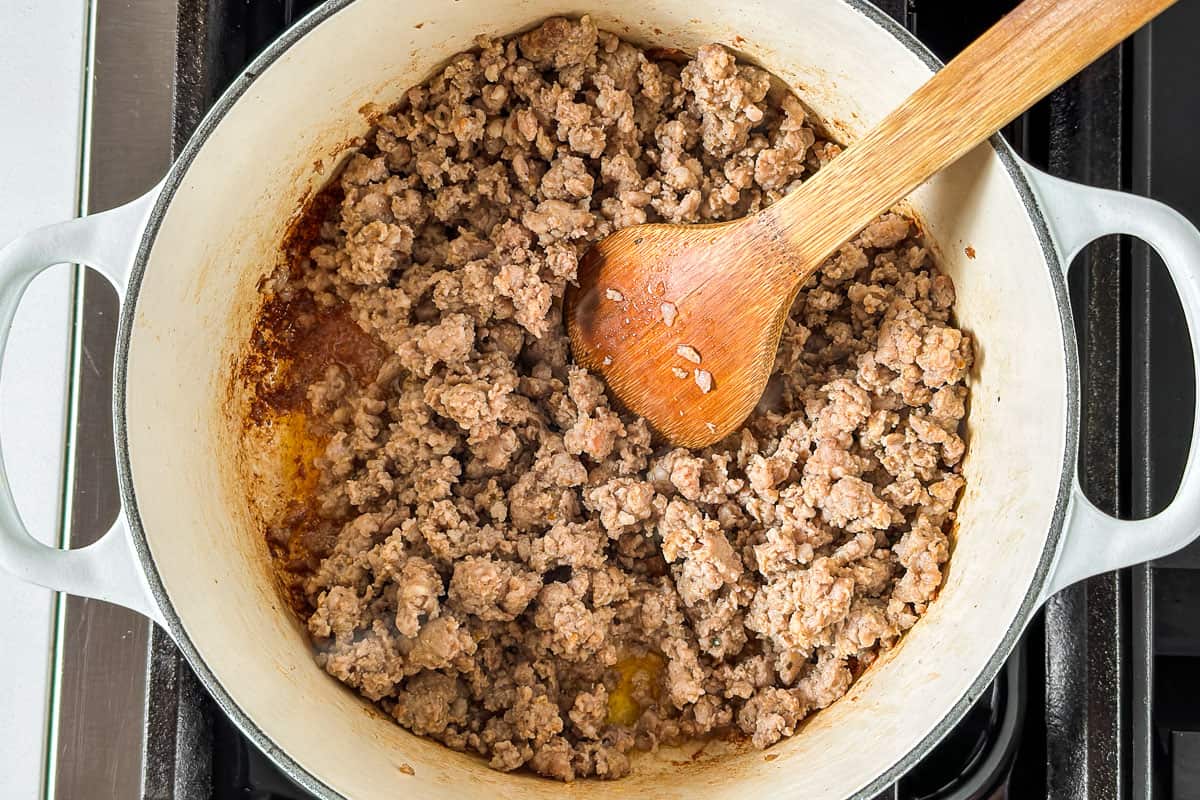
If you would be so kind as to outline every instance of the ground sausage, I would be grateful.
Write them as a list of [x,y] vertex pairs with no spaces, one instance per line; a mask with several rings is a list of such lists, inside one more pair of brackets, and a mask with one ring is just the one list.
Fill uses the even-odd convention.
[[[958,494],[973,340],[952,323],[953,283],[935,266],[917,228],[901,212],[885,214],[834,255],[795,300],[764,401],[742,429],[703,451],[672,448],[609,399],[601,379],[572,364],[562,322],[562,297],[587,246],[620,227],[645,221],[704,222],[735,218],[761,209],[841,152],[817,132],[797,97],[771,91],[769,75],[711,44],[682,64],[639,49],[584,20],[553,19],[511,40],[482,38],[383,117],[341,173],[312,245],[263,289],[356,324],[376,352],[368,375],[343,356],[307,370],[307,412],[321,442],[312,515],[335,533],[317,558],[282,569],[303,599],[319,663],[416,733],[483,756],[497,770],[528,769],[561,780],[625,775],[631,750],[739,728],[761,748],[793,733],[804,717],[843,696],[856,673],[914,624],[939,591]],[[680,373],[709,388],[701,353],[680,347]],[[287,540],[287,520],[274,522],[273,541]],[[674,322],[674,305],[663,303],[663,324]]]

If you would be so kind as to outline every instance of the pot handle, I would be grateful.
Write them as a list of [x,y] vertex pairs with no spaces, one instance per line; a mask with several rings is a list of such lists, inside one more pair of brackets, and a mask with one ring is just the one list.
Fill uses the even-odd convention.
[[[150,594],[122,512],[108,531],[97,541],[79,549],[61,549],[44,544],[29,534],[17,509],[0,452],[0,568],[18,578],[59,591],[103,600],[128,607],[161,623],[161,614]],[[81,263],[97,269],[114,285],[123,303],[129,269],[136,254],[150,209],[158,193],[158,188],[124,206],[106,212],[39,228],[0,248],[0,350],[1,354],[26,287],[36,276],[50,266],[61,263]]]
[[[1164,261],[1181,301],[1193,347],[1196,375],[1200,374],[1200,231],[1180,213],[1157,201],[1126,193],[1090,187],[1053,177],[1024,164],[1025,169],[1058,246],[1064,269],[1089,242],[1113,232],[1135,236],[1149,244]],[[1171,503],[1154,517],[1137,521],[1119,520],[1099,510],[1084,495],[1076,475],[1066,524],[1056,562],[1042,595],[1043,600],[1078,580],[1169,554],[1188,545],[1200,535],[1200,413],[1198,407],[1191,434],[1191,445],[1179,490]]]

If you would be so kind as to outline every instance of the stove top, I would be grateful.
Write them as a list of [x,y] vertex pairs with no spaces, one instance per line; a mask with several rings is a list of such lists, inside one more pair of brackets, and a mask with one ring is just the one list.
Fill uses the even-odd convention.
[[[1091,798],[1200,798],[1200,690],[1193,679],[1200,657],[1200,545],[1166,559],[1092,579],[1059,593],[1040,612],[999,677],[959,725],[925,760],[879,797],[891,800],[980,800],[1043,797],[1068,800]],[[1069,276],[1084,382],[1080,482],[1098,507],[1127,518],[1145,517],[1169,503],[1182,470],[1190,419],[1195,397],[1184,318],[1166,274],[1147,247],[1119,236],[1093,243],[1076,261]],[[1179,3],[1132,41],[1114,50],[1004,131],[1022,156],[1057,175],[1096,185],[1153,195],[1200,221],[1200,151],[1191,145],[1200,105],[1192,31],[1200,29],[1200,2]],[[165,634],[153,628],[148,635],[140,781],[143,798],[309,800],[235,730],[207,697]],[[176,153],[211,104],[248,61],[316,3],[311,0],[177,0],[171,135]],[[875,0],[879,6],[914,32],[946,60],[1017,3],[1013,0]],[[102,314],[85,315],[83,337],[102,349],[112,330]],[[87,307],[105,309],[104,286],[84,287]],[[83,476],[75,487],[104,495],[103,481]]]

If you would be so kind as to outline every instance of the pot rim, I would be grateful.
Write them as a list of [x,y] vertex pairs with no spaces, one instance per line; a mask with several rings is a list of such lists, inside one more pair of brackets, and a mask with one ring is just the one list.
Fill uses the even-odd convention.
[[[219,707],[251,741],[301,787],[322,800],[344,800],[342,795],[280,748],[232,698],[206,664],[203,656],[189,637],[163,583],[150,550],[138,508],[129,451],[126,398],[129,350],[140,288],[157,233],[169,207],[190,166],[215,129],[260,74],[312,30],[357,0],[330,0],[295,23],[246,66],[204,116],[167,173],[146,224],[129,277],[120,315],[114,360],[113,414],[119,490],[132,542],[151,593],[172,638]],[[1073,317],[1066,284],[1066,272],[1055,242],[1019,160],[1009,144],[997,133],[988,141],[1007,172],[1034,227],[1048,267],[1062,329],[1067,388],[1064,455],[1054,510],[1045,545],[1028,592],[996,650],[967,690],[940,722],[899,760],[853,795],[851,800],[870,800],[916,765],[958,723],[997,676],[1039,604],[1040,594],[1048,579],[1063,530],[1075,474],[1079,431],[1080,377]],[[933,71],[945,66],[919,39],[868,0],[838,0],[882,28]]]

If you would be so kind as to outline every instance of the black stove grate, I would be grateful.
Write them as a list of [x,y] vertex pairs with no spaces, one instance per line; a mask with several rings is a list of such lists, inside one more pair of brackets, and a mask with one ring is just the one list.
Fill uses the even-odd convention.
[[[972,800],[976,798],[1200,798],[1200,693],[1191,677],[1200,662],[1200,592],[1193,570],[1200,569],[1200,547],[1158,564],[1101,576],[1062,592],[1039,614],[1001,676],[959,726],[929,757],[879,798],[893,800]],[[1125,516],[1145,516],[1172,496],[1188,446],[1184,435],[1194,402],[1186,329],[1170,284],[1145,248],[1114,237],[1094,244],[1080,258],[1069,276],[1084,380],[1080,481],[1100,508]],[[1184,77],[1196,69],[1188,32],[1200,29],[1200,3],[1181,3],[1130,44],[1122,45],[1009,127],[1004,133],[1024,157],[1058,175],[1095,185],[1161,195],[1194,219],[1200,219],[1200,158],[1188,139],[1200,104],[1200,88]],[[156,630],[151,652],[144,797],[307,800],[307,796],[252,747],[211,703],[165,635]],[[177,152],[213,101],[254,55],[318,2],[313,0],[180,0],[173,133]],[[875,0],[946,60],[1017,3],[1012,0]]]

